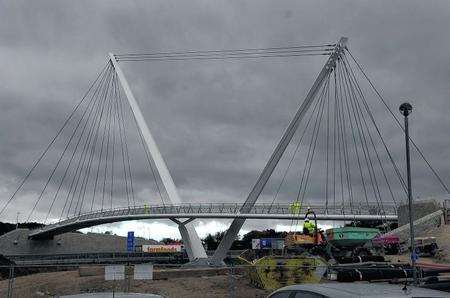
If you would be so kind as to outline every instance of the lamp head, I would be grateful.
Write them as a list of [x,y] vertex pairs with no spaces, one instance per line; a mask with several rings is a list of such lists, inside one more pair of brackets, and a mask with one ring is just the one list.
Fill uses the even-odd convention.
[[401,104],[399,108],[399,109],[402,114],[402,115],[407,116],[412,112],[412,105],[410,103],[406,102],[402,104]]

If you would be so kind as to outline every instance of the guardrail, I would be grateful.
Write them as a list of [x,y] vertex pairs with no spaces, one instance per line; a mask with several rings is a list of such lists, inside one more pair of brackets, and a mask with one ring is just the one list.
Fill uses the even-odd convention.
[[[243,205],[238,203],[205,203],[194,204],[141,206],[127,207],[96,211],[77,215],[48,225],[44,227],[36,229],[30,233],[30,237],[38,237],[44,234],[56,234],[57,230],[61,231],[63,227],[68,227],[72,226],[76,229],[91,226],[98,224],[107,223],[124,220],[133,220],[147,218],[230,218],[238,217],[251,218],[271,218],[288,219],[301,217],[306,213],[307,208],[294,209],[291,204],[257,204],[247,213],[241,215],[240,211]],[[374,203],[373,205],[347,205],[336,208],[332,208],[321,205],[310,205],[308,207],[325,220],[341,220],[362,219],[387,218],[392,220],[396,215],[396,209],[394,205],[385,205],[381,207]]]
[[[80,214],[52,224],[67,224],[72,222],[95,218],[117,216],[148,214],[178,214],[182,215],[195,213],[199,214],[206,213],[238,213],[244,204],[232,203],[210,203],[208,204],[192,204],[170,205],[138,206],[117,208],[109,210],[103,210],[85,213]],[[375,204],[372,205],[342,206],[338,208],[332,208],[321,205],[310,205],[309,207],[317,213],[324,214],[335,214],[344,215],[352,214],[361,215],[365,214],[370,215],[396,215],[396,209],[394,205],[389,205],[381,207]],[[257,204],[250,210],[249,214],[293,214],[290,204]],[[307,212],[305,207],[294,214],[301,214]]]

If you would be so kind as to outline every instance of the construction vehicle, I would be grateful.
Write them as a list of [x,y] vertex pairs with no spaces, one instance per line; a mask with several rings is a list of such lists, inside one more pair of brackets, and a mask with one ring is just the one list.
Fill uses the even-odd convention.
[[373,238],[371,242],[372,242],[372,246],[377,252],[379,254],[395,255],[399,253],[400,249],[400,237],[394,234],[385,234],[383,235],[379,235]]
[[[416,237],[415,240],[415,249],[418,256],[433,257],[436,255],[439,250],[438,243],[437,245],[436,237]],[[411,248],[409,242],[405,241],[404,241],[400,243],[400,253],[404,253],[411,250]]]
[[319,283],[324,276],[328,265],[324,259],[318,256],[267,256],[252,260],[247,259],[243,254],[239,258],[243,264],[250,265],[246,267],[250,282],[257,287],[268,290],[273,290],[283,286],[301,283]]
[[371,241],[375,237],[379,234],[379,230],[375,228],[352,227],[348,226],[346,227],[329,229],[326,231],[327,239],[327,252],[329,256],[334,258],[341,257],[354,257],[369,256],[374,254]]
[[305,215],[305,219],[312,215],[314,222],[314,233],[307,233],[306,229],[303,233],[294,232],[288,234],[285,239],[285,253],[290,254],[299,255],[306,252],[312,255],[316,255],[321,256],[328,260],[329,259],[356,257],[365,256],[377,255],[376,251],[373,249],[371,241],[375,236],[379,235],[379,230],[375,228],[349,227],[334,228],[326,230],[326,238],[317,226],[317,218],[315,212],[309,208]]
[[308,252],[312,254],[317,255],[321,253],[323,247],[327,244],[321,231],[317,228],[317,218],[315,212],[309,208],[305,215],[306,220],[310,214],[313,216],[314,224],[314,233],[310,234],[294,232],[288,234],[285,238],[285,249],[286,253],[295,254],[300,254],[304,252]]

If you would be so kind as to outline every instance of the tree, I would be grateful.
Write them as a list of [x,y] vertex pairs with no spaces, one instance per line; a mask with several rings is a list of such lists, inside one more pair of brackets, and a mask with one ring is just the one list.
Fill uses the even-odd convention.
[[177,243],[181,241],[175,239],[169,238],[164,238],[159,242],[162,242],[164,244],[168,244]]
[[202,240],[205,245],[206,245],[206,249],[209,250],[216,250],[220,242],[224,236],[225,232],[218,232],[214,235],[209,234],[203,239]]

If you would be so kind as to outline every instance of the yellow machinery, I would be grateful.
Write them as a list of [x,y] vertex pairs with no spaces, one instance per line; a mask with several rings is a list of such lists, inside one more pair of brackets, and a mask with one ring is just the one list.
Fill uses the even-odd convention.
[[294,257],[272,256],[267,256],[250,262],[243,258],[241,258],[244,262],[251,265],[248,269],[249,277],[252,284],[260,288],[271,290],[277,289],[284,286],[301,283],[319,283],[325,272],[326,272],[327,264],[325,260],[319,257]]
[[317,236],[300,234],[295,233],[291,233],[286,236],[285,241],[285,246],[287,247],[302,246],[312,246],[318,244],[322,244],[323,240],[321,234],[319,233],[316,234]]
[[[254,251],[250,250],[243,252],[239,258],[242,262],[248,265],[248,273],[251,283],[260,288],[271,290],[277,289],[284,286],[301,283],[319,283],[326,271],[328,264],[322,257],[302,254],[304,251],[308,251],[324,243],[324,239],[317,229],[317,222],[315,213],[308,209],[305,219],[309,214],[313,214],[316,228],[312,235],[299,234],[294,232],[287,235],[285,239],[285,249],[282,256],[271,255],[262,256]],[[297,215],[300,210],[298,202],[297,205],[292,204],[296,209],[294,210]],[[290,255],[283,255],[292,251],[296,252],[296,254]]]
[[312,214],[314,218],[314,227],[315,229],[312,235],[306,234],[298,234],[294,232],[288,234],[285,239],[285,246],[288,251],[294,249],[301,249],[305,250],[318,245],[324,244],[325,241],[322,236],[321,232],[317,228],[317,220],[315,212],[308,208],[308,210],[305,216],[305,220],[309,214]]

